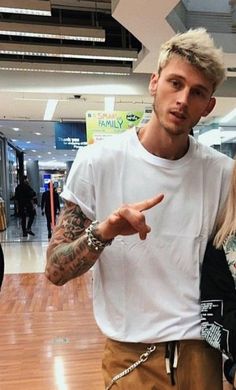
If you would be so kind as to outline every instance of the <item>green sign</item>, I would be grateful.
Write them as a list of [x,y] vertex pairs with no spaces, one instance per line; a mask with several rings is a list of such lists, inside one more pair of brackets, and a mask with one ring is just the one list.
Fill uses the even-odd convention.
[[120,133],[134,126],[138,125],[143,115],[143,112],[119,111],[108,112],[102,111],[88,111],[86,114],[86,122],[87,140],[88,144],[90,144],[101,140],[108,136]]

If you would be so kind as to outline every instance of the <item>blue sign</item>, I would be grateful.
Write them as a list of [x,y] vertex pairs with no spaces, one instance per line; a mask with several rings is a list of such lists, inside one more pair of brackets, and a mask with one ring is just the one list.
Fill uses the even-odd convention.
[[51,180],[51,174],[44,174],[43,177],[43,181],[44,187],[43,187],[45,191],[48,189],[49,184]]
[[87,145],[86,129],[86,125],[85,122],[67,122],[63,123],[57,122],[55,125],[55,141],[56,149],[71,149],[79,149],[79,147],[82,147]]

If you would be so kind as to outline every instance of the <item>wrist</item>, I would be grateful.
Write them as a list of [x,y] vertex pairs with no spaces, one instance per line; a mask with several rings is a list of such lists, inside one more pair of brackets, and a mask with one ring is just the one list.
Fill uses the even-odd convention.
[[94,233],[101,241],[105,241],[112,240],[116,237],[112,236],[111,237],[111,232],[110,225],[107,224],[106,221],[102,221],[104,222],[99,222],[96,226]]
[[96,252],[102,251],[105,247],[111,245],[113,238],[106,239],[101,233],[101,232],[99,228],[100,225],[98,221],[94,220],[90,225],[85,231],[87,237],[87,241],[88,247]]

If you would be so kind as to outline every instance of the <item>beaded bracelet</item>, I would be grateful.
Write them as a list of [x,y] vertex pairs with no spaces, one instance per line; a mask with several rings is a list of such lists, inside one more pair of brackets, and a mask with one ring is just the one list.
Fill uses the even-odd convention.
[[94,232],[97,227],[99,223],[97,220],[94,220],[90,225],[85,231],[87,236],[87,241],[88,247],[97,252],[100,251],[101,251],[107,246],[111,245],[113,239],[104,241],[99,240],[94,234]]

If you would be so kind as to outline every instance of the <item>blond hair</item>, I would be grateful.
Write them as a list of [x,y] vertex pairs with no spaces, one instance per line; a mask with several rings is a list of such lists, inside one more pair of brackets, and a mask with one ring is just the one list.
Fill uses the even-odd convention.
[[236,232],[236,162],[235,160],[233,170],[231,178],[229,191],[224,208],[218,220],[217,225],[217,231],[213,242],[216,248],[220,248],[228,237]]
[[184,33],[178,34],[173,37],[161,46],[158,64],[158,73],[160,74],[161,70],[165,67],[173,55],[177,55],[182,57],[202,71],[205,76],[212,82],[214,91],[221,82],[223,82],[226,76],[223,60],[223,53],[221,48],[216,48],[213,40],[207,32],[205,28],[199,28],[195,29],[191,29]]

